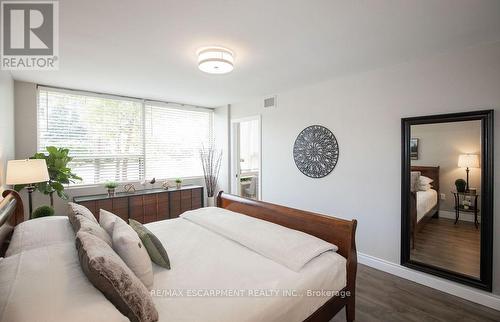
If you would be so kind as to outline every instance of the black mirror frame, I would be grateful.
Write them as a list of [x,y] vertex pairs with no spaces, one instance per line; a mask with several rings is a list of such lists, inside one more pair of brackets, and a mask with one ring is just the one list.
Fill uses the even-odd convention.
[[[404,118],[401,120],[402,132],[401,150],[402,156],[401,207],[401,265],[413,269],[444,278],[490,292],[492,291],[493,236],[493,196],[494,180],[493,176],[494,136],[493,110],[480,110],[471,112],[446,114]],[[409,218],[410,196],[410,171],[411,167],[410,152],[411,126],[421,124],[456,122],[471,120],[481,120],[482,127],[481,186],[481,240],[480,277],[477,278],[416,261],[410,259],[410,222]]]

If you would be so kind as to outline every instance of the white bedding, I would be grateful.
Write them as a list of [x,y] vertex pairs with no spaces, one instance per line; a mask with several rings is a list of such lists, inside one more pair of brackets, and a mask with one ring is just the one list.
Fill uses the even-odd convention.
[[307,263],[312,259],[327,251],[337,251],[338,247],[314,236],[269,222],[224,209],[215,207],[208,207],[191,211],[187,211],[181,215],[182,218],[188,220],[242,245],[297,272]]
[[417,191],[416,196],[417,219],[417,223],[418,222],[423,218],[425,214],[429,211],[436,205],[438,200],[438,196],[437,191],[433,189],[428,189],[430,190],[422,191]]
[[[145,225],[161,240],[168,252],[172,267],[170,271],[154,264],[154,301],[162,321],[301,321],[327,301],[328,297],[270,296],[272,290],[289,290],[290,295],[299,295],[304,289],[340,291],[346,284],[346,260],[335,252],[328,251],[313,259],[298,272],[294,271],[235,242],[188,220],[180,218]],[[55,241],[45,234],[38,234],[41,247],[25,250],[16,249],[16,254],[0,260],[0,321],[80,321],[84,322],[93,321],[119,322],[128,320],[87,280],[80,267],[74,243],[74,235],[67,241]],[[245,295],[259,294],[263,296],[229,297],[200,297],[187,295],[198,295],[206,290],[232,292]],[[28,248],[34,245],[27,243]]]
[[19,253],[24,250],[34,249],[42,246],[46,246],[74,240],[75,235],[67,217],[65,216],[52,216],[50,217],[43,217],[23,222],[16,226],[9,247],[6,252],[6,256],[10,256]]
[[83,322],[98,321],[121,322],[128,321],[88,280],[81,269],[76,250],[74,240],[63,242],[24,251],[0,260],[0,321],[17,322],[33,321],[40,322]]
[[[164,290],[235,289],[259,290],[282,289],[304,290],[309,289],[341,290],[346,284],[346,259],[332,251],[324,253],[305,265],[301,271],[297,273],[245,247],[189,221],[180,218],[152,223],[146,225],[163,243],[169,255],[172,267],[170,271],[154,265],[154,291],[160,293]],[[301,321],[327,301],[327,297],[202,297],[193,297],[189,298],[154,296],[153,298],[162,321]]]

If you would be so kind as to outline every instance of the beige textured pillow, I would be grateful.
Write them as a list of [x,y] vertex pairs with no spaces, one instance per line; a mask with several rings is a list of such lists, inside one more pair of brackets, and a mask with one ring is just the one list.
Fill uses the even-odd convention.
[[76,245],[81,266],[84,273],[94,286],[102,292],[107,299],[111,301],[120,312],[126,316],[133,322],[154,322],[158,321],[159,317],[150,294],[143,284],[112,249],[108,245],[98,238],[85,232],[77,232]]
[[[74,224],[74,220],[77,215],[81,215],[94,222],[94,223],[98,223],[97,219],[95,217],[89,209],[81,205],[75,203],[69,202],[68,205],[69,210],[68,212],[68,216],[72,225]],[[74,231],[77,232],[77,230]]]
[[116,220],[114,226],[112,237],[113,248],[116,252],[132,271],[143,283],[148,289],[151,289],[153,285],[153,280],[152,263],[148,253],[145,247],[140,239],[134,229],[122,220]]
[[81,231],[89,233],[99,238],[105,242],[110,246],[112,246],[112,240],[108,233],[98,224],[91,221],[85,217],[81,216],[76,216],[76,220],[78,229],[77,232]]
[[103,209],[100,209],[99,218],[99,223],[104,230],[112,237],[113,233],[114,225],[116,220],[120,220],[124,223],[126,223],[124,220],[112,213]]

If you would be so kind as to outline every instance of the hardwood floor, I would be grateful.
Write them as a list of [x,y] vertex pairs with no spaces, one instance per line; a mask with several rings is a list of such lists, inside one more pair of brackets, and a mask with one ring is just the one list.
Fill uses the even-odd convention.
[[[451,322],[459,321],[470,322],[489,321],[493,322],[500,321],[500,312],[427,287],[395,276],[363,265],[358,265],[356,296],[356,322],[421,322],[434,321]],[[345,311],[341,310],[330,322],[345,322]]]
[[425,225],[420,232],[416,233],[415,248],[411,250],[411,259],[421,262],[444,268],[470,276],[479,277],[480,271],[480,232],[472,222],[459,221],[455,226],[454,220],[442,218],[432,218]]

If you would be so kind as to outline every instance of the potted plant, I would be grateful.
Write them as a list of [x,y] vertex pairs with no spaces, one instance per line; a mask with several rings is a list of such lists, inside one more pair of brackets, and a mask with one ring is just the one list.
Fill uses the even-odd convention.
[[182,187],[182,179],[178,178],[176,180],[175,178],[176,188],[179,189]]
[[54,213],[54,208],[47,205],[43,205],[34,210],[34,211],[32,214],[32,219],[49,216],[53,216],[55,212]]
[[109,197],[114,197],[115,195],[115,190],[118,186],[118,183],[114,181],[109,181],[105,183],[105,187],[107,188],[108,196]]
[[465,192],[466,190],[466,181],[462,179],[457,179],[455,182],[455,187],[456,185],[457,192]]
[[[37,153],[29,159],[45,159],[49,175],[49,181],[36,184],[35,186],[37,190],[46,195],[49,195],[50,199],[50,205],[54,207],[54,199],[53,194],[55,193],[64,200],[68,200],[68,196],[64,190],[64,185],[82,180],[80,177],[73,173],[68,164],[73,158],[69,156],[69,149],[65,148],[58,148],[53,146],[49,146],[45,148],[48,154],[42,153]],[[19,191],[27,185],[16,185],[14,190]]]
[[214,197],[215,196],[218,183],[218,178],[221,166],[222,155],[222,151],[218,150],[213,146],[206,149],[202,147],[200,151],[200,157],[204,174],[205,183],[207,194],[207,205],[211,207],[215,206],[215,202]]

